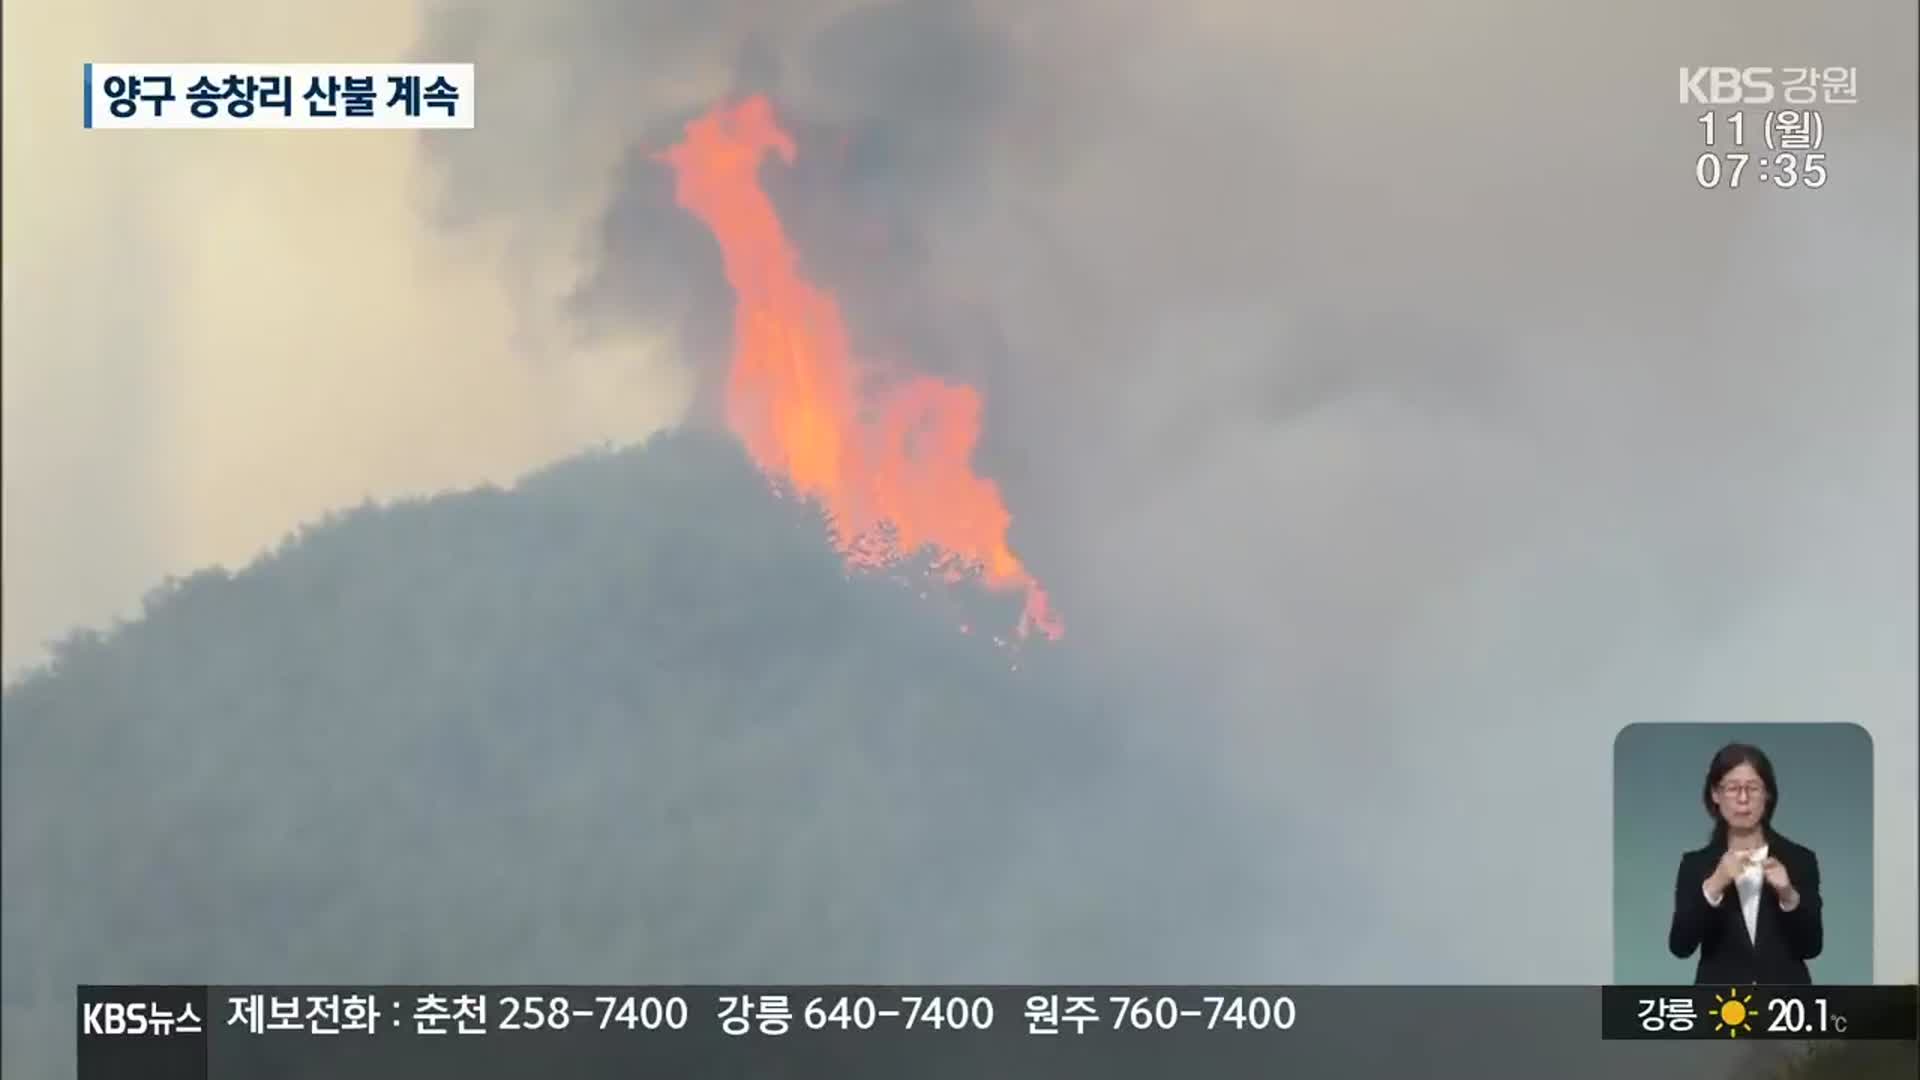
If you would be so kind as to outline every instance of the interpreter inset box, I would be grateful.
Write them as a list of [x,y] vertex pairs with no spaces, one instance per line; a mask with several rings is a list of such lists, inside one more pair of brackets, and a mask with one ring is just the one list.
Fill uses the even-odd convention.
[[1772,983],[1867,984],[1873,982],[1873,747],[1867,730],[1852,723],[1635,723],[1616,737],[1614,758],[1613,897],[1614,982],[1619,984]]

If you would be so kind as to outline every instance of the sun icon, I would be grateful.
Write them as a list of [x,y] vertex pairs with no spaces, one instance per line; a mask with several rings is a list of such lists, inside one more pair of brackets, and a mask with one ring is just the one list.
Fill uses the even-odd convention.
[[1717,992],[1714,999],[1719,1003],[1712,1013],[1718,1020],[1714,1031],[1725,1030],[1730,1037],[1736,1037],[1743,1031],[1750,1033],[1752,1029],[1748,1021],[1752,1013],[1751,1005],[1752,997],[1751,992],[1743,998],[1736,989],[1730,988],[1724,999]]

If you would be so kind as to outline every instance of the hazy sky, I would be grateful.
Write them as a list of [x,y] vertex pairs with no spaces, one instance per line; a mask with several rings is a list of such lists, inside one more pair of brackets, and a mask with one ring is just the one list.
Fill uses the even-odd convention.
[[652,335],[633,333],[587,345],[554,318],[538,293],[563,294],[572,272],[561,205],[546,247],[508,249],[499,229],[451,233],[429,225],[430,193],[411,133],[85,133],[76,123],[78,63],[109,58],[308,60],[403,58],[419,31],[410,5],[372,0],[306,5],[197,0],[157,7],[132,0],[27,1],[5,8],[5,666],[11,674],[62,632],[129,613],[159,577],[216,562],[237,566],[319,511],[376,497],[503,481],[597,439],[631,440],[677,418],[687,387]]
[[[1379,886],[1474,873],[1477,887],[1407,900],[1381,938],[1426,946],[1357,956],[1345,971],[1402,979],[1605,979],[1609,942],[1565,932],[1570,920],[1605,927],[1610,740],[1630,720],[1854,720],[1877,739],[1879,975],[1910,978],[1915,958],[1915,9],[1881,2],[1386,3],[1088,0],[951,3],[591,2],[335,3],[260,15],[256,4],[37,0],[6,11],[5,657],[12,669],[51,635],[126,611],[161,574],[246,559],[303,519],[361,498],[497,481],[598,438],[631,439],[681,416],[726,324],[710,241],[677,210],[645,152],[732,85],[772,90],[796,128],[853,135],[844,156],[774,179],[812,269],[842,294],[863,343],[975,381],[988,395],[986,464],[1007,490],[1019,547],[1066,613],[1069,644],[1094,667],[1166,684],[1194,704],[1164,736],[1213,749],[1250,811],[1328,820],[1327,851]],[[479,64],[480,128],[423,140],[401,134],[82,133],[74,112],[83,59],[382,60],[411,55]],[[1692,180],[1700,109],[1676,102],[1680,65],[1857,65],[1861,104],[1827,109],[1828,188],[1702,192]],[[1275,962],[1320,925],[1272,928]],[[1596,869],[1548,871],[1565,849]]]

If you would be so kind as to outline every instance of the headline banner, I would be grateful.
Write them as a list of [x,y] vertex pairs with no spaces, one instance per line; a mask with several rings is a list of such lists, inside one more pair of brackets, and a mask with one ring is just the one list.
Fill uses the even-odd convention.
[[81,125],[86,129],[166,129],[343,130],[470,129],[475,126],[475,68],[473,64],[414,63],[320,64],[87,62],[82,65]]

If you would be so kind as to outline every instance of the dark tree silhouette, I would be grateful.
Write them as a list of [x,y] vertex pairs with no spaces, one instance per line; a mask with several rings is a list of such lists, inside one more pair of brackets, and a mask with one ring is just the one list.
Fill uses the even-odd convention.
[[1168,974],[1160,958],[1224,956],[1234,918],[1191,918],[1232,901],[1231,863],[1170,839],[1169,823],[1208,815],[1203,784],[1128,752],[1101,711],[1037,650],[1020,666],[957,621],[1014,625],[1016,605],[960,590],[930,601],[892,582],[847,578],[808,506],[774,496],[728,442],[676,435],[634,450],[591,454],[533,475],[518,486],[354,509],[305,528],[239,574],[209,569],[155,590],[137,621],[60,642],[49,665],[6,690],[4,730],[6,1075],[69,1075],[72,987],[79,981],[548,981],[1122,979]]

